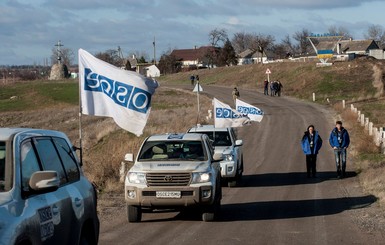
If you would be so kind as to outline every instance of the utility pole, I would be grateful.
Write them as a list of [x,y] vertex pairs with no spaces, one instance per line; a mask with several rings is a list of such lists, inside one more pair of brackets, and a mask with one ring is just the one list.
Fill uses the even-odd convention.
[[154,61],[153,62],[155,66],[156,64],[156,48],[155,35],[154,38],[153,45],[154,57]]

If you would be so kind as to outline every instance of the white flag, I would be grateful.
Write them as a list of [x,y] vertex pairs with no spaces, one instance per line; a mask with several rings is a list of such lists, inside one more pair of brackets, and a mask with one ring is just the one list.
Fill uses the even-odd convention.
[[221,128],[226,127],[241,127],[244,125],[249,123],[249,118],[245,116],[244,116],[235,110],[233,109],[228,105],[214,98],[213,100],[215,115],[214,120],[215,118],[215,127]]
[[139,136],[142,134],[151,110],[151,98],[159,84],[156,81],[142,76],[135,72],[121,69],[96,58],[84,50],[79,49],[79,78],[81,95],[82,113],[89,115],[112,117],[118,126]]
[[261,122],[263,118],[263,111],[260,109],[256,107],[238,99],[236,99],[236,110],[242,114],[242,115],[246,115],[251,119],[249,120],[254,121]]

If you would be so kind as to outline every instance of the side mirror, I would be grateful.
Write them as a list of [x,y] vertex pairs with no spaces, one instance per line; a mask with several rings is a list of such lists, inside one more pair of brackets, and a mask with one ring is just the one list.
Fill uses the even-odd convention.
[[243,144],[243,140],[236,140],[235,145],[236,146],[242,146]]
[[224,160],[223,155],[222,153],[214,153],[213,158],[214,161],[217,162]]
[[133,162],[134,160],[134,155],[131,153],[129,153],[125,155],[124,160],[128,162]]
[[38,171],[34,173],[33,173],[29,181],[29,185],[32,190],[40,193],[43,192],[49,192],[54,191],[58,189],[60,185],[60,180],[57,172],[55,171]]

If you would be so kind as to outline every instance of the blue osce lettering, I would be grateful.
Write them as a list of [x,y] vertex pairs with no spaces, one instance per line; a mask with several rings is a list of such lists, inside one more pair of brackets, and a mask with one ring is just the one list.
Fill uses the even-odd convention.
[[236,113],[230,109],[222,108],[216,108],[216,118],[221,118],[230,119],[239,118],[243,116],[241,115],[240,115],[237,113]]
[[262,111],[254,107],[248,107],[242,106],[238,106],[237,108],[237,112],[238,111],[242,114],[260,115],[264,114],[263,113]]
[[147,113],[151,103],[151,94],[148,92],[142,89],[116,81],[106,77],[93,72],[90,68],[85,68],[85,78],[84,89],[88,91],[99,92],[103,93],[109,97],[117,104],[126,108],[142,113]]

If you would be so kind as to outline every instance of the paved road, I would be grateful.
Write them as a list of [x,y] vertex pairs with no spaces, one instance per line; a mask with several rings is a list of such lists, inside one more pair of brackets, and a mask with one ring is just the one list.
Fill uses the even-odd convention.
[[[383,244],[384,237],[378,232],[368,232],[357,223],[357,210],[365,209],[376,200],[373,196],[362,194],[357,186],[357,178],[352,171],[352,167],[348,166],[348,178],[341,180],[336,179],[333,154],[327,142],[329,133],[334,124],[332,116],[322,107],[288,98],[274,98],[250,91],[241,90],[241,99],[259,107],[265,111],[265,117],[261,123],[239,129],[239,138],[244,139],[244,153],[245,167],[244,180],[241,186],[234,188],[223,187],[222,212],[220,220],[213,223],[205,223],[187,213],[168,213],[144,214],[143,222],[135,224],[127,223],[124,209],[121,209],[119,214],[112,215],[110,219],[102,220],[101,227],[100,244]],[[318,159],[318,179],[307,179],[305,172],[305,159],[300,149],[299,141],[308,124],[314,124],[325,142]],[[231,88],[204,87],[206,92],[227,103],[231,103]]]

